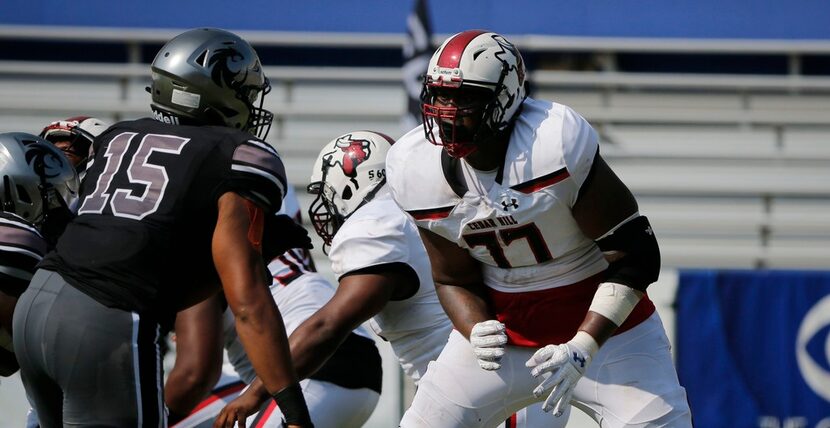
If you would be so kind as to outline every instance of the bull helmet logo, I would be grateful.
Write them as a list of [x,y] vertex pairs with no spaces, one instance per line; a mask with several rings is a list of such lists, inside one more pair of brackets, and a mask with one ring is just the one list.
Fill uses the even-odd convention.
[[344,173],[350,180],[354,184],[356,189],[359,188],[357,177],[357,169],[359,165],[369,159],[371,155],[371,141],[364,139],[353,139],[351,134],[347,134],[335,140],[335,145],[336,149],[326,154],[327,158],[327,165],[332,166],[339,165]]

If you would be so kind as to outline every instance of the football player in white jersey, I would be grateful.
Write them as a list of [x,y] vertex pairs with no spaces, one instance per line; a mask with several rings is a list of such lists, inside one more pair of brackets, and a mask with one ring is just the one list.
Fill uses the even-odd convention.
[[[317,196],[309,209],[310,218],[324,245],[339,283],[335,294],[327,304],[293,332],[290,337],[293,361],[299,377],[312,372],[326,361],[348,332],[368,320],[375,333],[389,342],[405,373],[418,384],[431,360],[436,358],[447,341],[452,325],[440,305],[436,296],[427,255],[414,224],[395,204],[386,186],[385,158],[392,141],[388,136],[370,131],[355,131],[340,136],[323,147],[314,166],[308,191]],[[244,415],[268,396],[253,386],[224,411],[226,425],[233,422],[236,414]]]
[[[221,299],[212,299],[181,312],[176,319],[176,362],[165,387],[165,398],[177,428],[198,427],[213,422],[224,406],[237,397],[243,388],[252,382],[256,375],[236,332],[233,314],[228,308],[221,314]],[[317,428],[333,427],[360,427],[366,422],[377,404],[381,390],[382,376],[380,355],[368,332],[359,326],[349,336],[346,341],[318,372],[300,382],[312,420]],[[280,309],[288,335],[319,309],[334,295],[334,287],[314,269],[310,253],[304,249],[290,249],[270,260],[268,268],[273,281],[270,287],[274,301]],[[259,412],[247,418],[247,426],[266,427],[282,427],[282,415],[276,403],[271,399]],[[289,186],[280,212],[301,223],[300,208],[293,187]],[[222,343],[228,355],[229,364],[222,365]],[[350,370],[342,370],[342,366],[348,366]]]
[[592,416],[603,427],[692,426],[685,391],[679,384],[661,322],[645,289],[656,280],[660,267],[659,248],[647,219],[639,214],[635,199],[600,156],[597,134],[585,119],[564,105],[527,98],[524,63],[516,47],[499,34],[474,29],[451,36],[433,54],[426,73],[423,103],[424,125],[407,133],[393,145],[387,160],[390,188],[397,203],[415,219],[430,257],[438,295],[455,328],[439,359],[431,365],[401,423],[401,427],[493,427],[517,410],[536,402],[559,418],[528,412],[528,418],[547,416],[546,420],[531,425],[564,426],[572,403]]

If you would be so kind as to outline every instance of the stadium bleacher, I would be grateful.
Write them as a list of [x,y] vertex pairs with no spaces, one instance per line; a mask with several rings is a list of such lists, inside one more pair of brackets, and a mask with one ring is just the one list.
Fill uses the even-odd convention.
[[[531,75],[535,96],[568,104],[584,115],[600,132],[603,152],[615,170],[640,198],[643,211],[653,218],[668,267],[824,267],[830,258],[830,109],[830,76],[798,75],[798,55],[825,53],[829,48],[812,44],[768,45],[754,43],[752,51],[785,56],[794,64],[786,74],[724,74],[618,71],[612,56],[609,69],[600,71],[532,70]],[[406,106],[399,68],[385,67],[276,65],[266,56],[266,69],[274,88],[265,103],[276,115],[269,139],[285,156],[293,185],[303,187],[318,147],[337,134],[356,128],[374,129],[394,136],[402,134],[401,119]],[[85,37],[95,43],[122,44],[135,62],[89,62],[0,60],[0,131],[35,130],[55,118],[82,113],[114,121],[148,114],[148,97],[144,89],[149,81],[145,52],[167,35],[98,33]],[[740,52],[743,46],[699,42],[690,44],[638,44],[637,50],[657,54],[670,49],[701,54]],[[257,33],[251,38],[257,46],[282,48],[332,42],[330,35],[318,41]],[[566,46],[562,40],[551,38],[517,38],[518,44],[536,58]],[[351,48],[388,49],[401,41],[353,36],[340,43]],[[621,38],[601,50],[621,55],[634,48]],[[593,41],[570,41],[569,49],[591,50]],[[0,31],[0,40],[9,45],[15,37],[36,37]]]

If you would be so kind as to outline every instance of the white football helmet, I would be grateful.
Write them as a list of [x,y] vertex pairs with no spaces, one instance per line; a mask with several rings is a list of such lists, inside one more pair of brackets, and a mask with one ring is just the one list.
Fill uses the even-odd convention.
[[[476,144],[508,128],[527,95],[525,65],[517,48],[501,35],[483,30],[468,30],[450,37],[436,50],[431,59],[425,76],[422,94],[422,110],[425,133],[428,140],[434,144],[443,146],[452,157],[464,157],[476,150]],[[470,106],[435,106],[436,95],[440,92],[458,93],[466,90],[480,92],[485,91],[484,102]],[[466,116],[480,118],[478,129],[467,131],[458,128],[459,119]],[[435,134],[436,127],[439,131],[439,139]]]
[[53,197],[62,197],[64,206],[72,206],[78,197],[79,184],[77,173],[63,153],[49,142],[32,134],[12,132],[0,134],[0,197],[3,211],[14,213],[39,226],[43,219],[45,209],[53,208],[57,201],[49,200]]
[[386,155],[394,140],[386,135],[371,131],[355,131],[340,136],[325,145],[317,157],[307,190],[309,194],[316,195],[308,210],[309,218],[316,232],[324,241],[323,249],[326,253],[337,230],[350,215],[363,205],[372,199],[377,192],[386,183],[385,165]]
[[63,120],[55,121],[44,127],[39,136],[56,145],[66,154],[68,159],[72,162],[77,170],[82,170],[86,161],[93,154],[91,153],[93,139],[104,132],[109,126],[109,124],[97,118],[85,116],[75,116]]

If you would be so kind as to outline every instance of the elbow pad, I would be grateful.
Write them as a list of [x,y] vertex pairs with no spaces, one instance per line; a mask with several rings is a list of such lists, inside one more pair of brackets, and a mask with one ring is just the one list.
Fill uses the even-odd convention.
[[647,287],[658,279],[661,264],[659,248],[653,231],[648,220],[645,216],[639,216],[617,226],[612,232],[595,241],[603,253],[614,252],[622,253],[622,257],[611,262],[606,272],[606,281],[622,284],[637,290],[645,291]]

